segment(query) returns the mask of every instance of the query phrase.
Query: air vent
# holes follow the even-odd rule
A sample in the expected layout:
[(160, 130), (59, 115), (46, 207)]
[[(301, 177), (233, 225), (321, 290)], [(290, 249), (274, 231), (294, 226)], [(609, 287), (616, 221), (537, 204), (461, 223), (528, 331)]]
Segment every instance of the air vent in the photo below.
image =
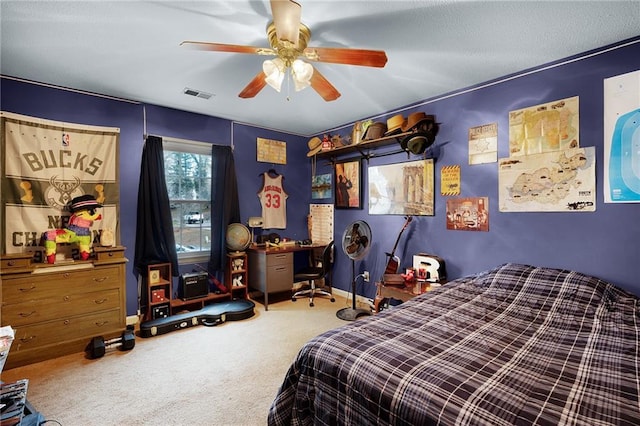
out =
[(213, 95), (209, 93), (204, 92), (189, 88), (185, 88), (183, 92), (184, 93), (188, 95), (204, 99), (208, 99), (212, 97)]

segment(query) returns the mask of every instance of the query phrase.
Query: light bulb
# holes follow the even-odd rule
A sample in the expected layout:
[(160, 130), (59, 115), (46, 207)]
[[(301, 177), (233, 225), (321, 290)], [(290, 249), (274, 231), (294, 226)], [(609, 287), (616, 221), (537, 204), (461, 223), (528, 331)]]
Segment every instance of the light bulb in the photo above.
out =
[(295, 89), (297, 92), (305, 88), (310, 86), (310, 81), (313, 74), (313, 67), (309, 64), (299, 59), (295, 59), (292, 64), (292, 71)]
[(265, 60), (263, 63), (263, 71), (266, 76), (265, 80), (267, 84), (274, 88), (276, 91), (280, 92), (282, 84), (285, 74), (285, 65), (281, 58), (276, 58), (272, 60)]

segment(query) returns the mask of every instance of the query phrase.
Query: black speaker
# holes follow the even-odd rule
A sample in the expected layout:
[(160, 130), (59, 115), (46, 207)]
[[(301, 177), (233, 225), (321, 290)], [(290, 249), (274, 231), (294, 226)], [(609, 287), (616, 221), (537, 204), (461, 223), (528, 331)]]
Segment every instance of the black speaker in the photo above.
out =
[(188, 273), (180, 276), (178, 288), (178, 295), (180, 299), (187, 300), (195, 299), (207, 296), (209, 292), (208, 283), (208, 277), (206, 273)]
[(151, 314), (152, 319), (167, 318), (170, 314), (170, 306), (168, 303), (166, 304), (159, 305), (152, 307), (152, 311)]

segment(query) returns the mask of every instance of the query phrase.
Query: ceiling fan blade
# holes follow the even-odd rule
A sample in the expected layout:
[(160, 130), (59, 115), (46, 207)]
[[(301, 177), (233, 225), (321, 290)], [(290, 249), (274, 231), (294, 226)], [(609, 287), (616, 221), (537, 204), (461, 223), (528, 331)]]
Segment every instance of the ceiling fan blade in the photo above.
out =
[(359, 49), (337, 48), (331, 48), (315, 47), (313, 48), (307, 48), (303, 51), (303, 55), (308, 59), (312, 61), (331, 63), (376, 67), (384, 67), (387, 61), (387, 57), (385, 51)]
[(298, 44), (301, 18), (301, 5), (293, 0), (270, 0), (274, 24), (275, 25), (277, 38), (281, 41), (285, 40), (290, 42), (296, 47)]
[(191, 49), (208, 51), (221, 52), (240, 53), (264, 55), (276, 55), (276, 52), (270, 48), (266, 48), (250, 46), (237, 45), (217, 43), (193, 41), (183, 41), (180, 45)]
[(260, 71), (254, 78), (242, 91), (238, 96), (242, 98), (251, 98), (256, 96), (266, 85), (265, 75), (263, 71)]
[(311, 87), (327, 102), (335, 100), (341, 96), (341, 95), (333, 85), (314, 67), (313, 73), (310, 82)]

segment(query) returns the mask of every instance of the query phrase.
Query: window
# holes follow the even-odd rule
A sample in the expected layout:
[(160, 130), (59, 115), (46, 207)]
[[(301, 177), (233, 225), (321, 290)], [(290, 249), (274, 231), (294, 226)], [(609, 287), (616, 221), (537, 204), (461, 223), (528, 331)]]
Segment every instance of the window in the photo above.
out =
[(172, 216), (174, 234), (178, 258), (192, 260), (209, 256), (211, 245), (211, 166), (211, 145), (206, 143), (164, 138), (163, 143), (165, 175)]

